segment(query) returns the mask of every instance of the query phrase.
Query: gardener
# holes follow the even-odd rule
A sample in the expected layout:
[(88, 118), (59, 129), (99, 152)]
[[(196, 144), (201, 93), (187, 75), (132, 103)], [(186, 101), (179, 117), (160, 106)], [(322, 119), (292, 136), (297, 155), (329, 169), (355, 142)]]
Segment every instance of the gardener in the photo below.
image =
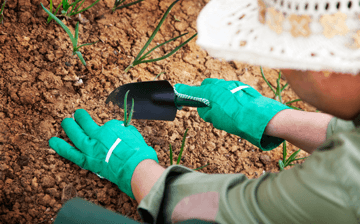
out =
[(316, 113), (293, 110), (274, 100), (261, 96), (254, 88), (238, 81), (227, 81), (215, 79), (205, 79), (200, 86), (195, 87), (179, 84), (175, 85), (176, 95), (206, 101), (211, 106), (197, 109), (200, 117), (218, 128), (246, 139), (263, 150), (271, 150), (286, 140), (312, 154), (303, 164), (277, 174), (267, 173), (256, 179), (248, 180), (243, 174), (207, 174), (199, 173), (180, 165), (171, 166), (166, 169), (158, 165), (157, 153), (146, 144), (138, 131), (132, 126), (124, 127), (121, 121), (111, 120), (100, 128), (84, 110), (76, 110), (74, 119), (66, 118), (61, 125), (77, 149), (57, 137), (50, 139), (50, 145), (57, 153), (82, 167), (98, 174), (117, 184), (122, 191), (139, 202), (138, 210), (144, 221), (150, 223), (177, 222), (190, 219), (197, 219), (221, 223), (360, 223), (360, 121), (360, 75), (354, 75), (360, 73), (360, 10), (359, 1), (321, 0), (296, 1), (288, 0), (212, 0), (203, 10), (198, 18), (199, 44), (212, 56), (280, 69), (293, 89), (302, 99), (325, 113)]

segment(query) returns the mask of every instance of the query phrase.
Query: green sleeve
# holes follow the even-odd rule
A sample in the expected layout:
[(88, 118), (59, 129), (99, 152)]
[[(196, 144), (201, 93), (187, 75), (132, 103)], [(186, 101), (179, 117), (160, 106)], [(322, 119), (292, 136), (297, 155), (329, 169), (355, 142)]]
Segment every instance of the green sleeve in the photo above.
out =
[(345, 120), (335, 117), (333, 117), (329, 123), (328, 126), (327, 130), (326, 139), (328, 139), (334, 134), (346, 131), (350, 131), (354, 129), (355, 127), (355, 121), (349, 121)]
[(336, 223), (357, 223), (360, 219), (360, 128), (352, 131), (335, 134), (330, 138), (302, 164), (278, 173), (267, 173), (256, 179), (247, 179), (243, 174), (203, 174), (178, 165), (167, 168), (150, 192), (140, 203), (138, 210), (144, 221), (148, 223), (165, 223), (178, 222), (190, 219), (197, 219), (220, 223), (325, 223), (329, 224)]

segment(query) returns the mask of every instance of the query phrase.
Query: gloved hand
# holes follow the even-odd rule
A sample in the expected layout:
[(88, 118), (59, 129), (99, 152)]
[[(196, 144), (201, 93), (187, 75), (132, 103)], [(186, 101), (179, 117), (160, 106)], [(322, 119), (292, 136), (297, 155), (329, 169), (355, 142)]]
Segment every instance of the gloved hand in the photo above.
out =
[(204, 80), (200, 86), (190, 86), (183, 84), (175, 84), (175, 93), (178, 97), (183, 98), (197, 100), (201, 102), (206, 102), (210, 105), (207, 107), (200, 107), (197, 109), (201, 118), (208, 122), (212, 123), (214, 127), (239, 136), (247, 140), (261, 149), (267, 151), (275, 148), (285, 140), (278, 138), (264, 135), (265, 128), (271, 119), (279, 112), (285, 109), (290, 109), (290, 108), (272, 99), (262, 96), (260, 93), (250, 86), (238, 81), (228, 81), (210, 78)]
[(61, 138), (54, 137), (49, 140), (50, 147), (54, 149), (59, 155), (73, 162), (84, 169), (89, 170), (109, 180), (117, 185), (119, 189), (134, 199), (134, 196), (131, 187), (131, 179), (136, 166), (142, 161), (148, 159), (154, 160), (158, 163), (157, 155), (154, 149), (146, 144), (143, 138), (134, 126), (130, 125), (126, 127), (123, 125), (124, 121), (112, 120), (106, 123), (101, 127), (97, 125), (86, 111), (82, 109), (77, 109), (74, 114), (75, 120), (71, 118), (65, 118), (61, 124), (67, 135), (77, 148), (74, 148)]

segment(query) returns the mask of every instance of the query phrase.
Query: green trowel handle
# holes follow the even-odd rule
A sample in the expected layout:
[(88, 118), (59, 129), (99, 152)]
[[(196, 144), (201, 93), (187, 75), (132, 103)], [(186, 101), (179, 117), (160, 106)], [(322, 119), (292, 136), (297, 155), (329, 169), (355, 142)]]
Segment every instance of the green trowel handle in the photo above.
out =
[(182, 107), (182, 106), (195, 107), (206, 107), (208, 106), (204, 103), (198, 101), (187, 99), (180, 98), (176, 96), (175, 97), (175, 104), (177, 105), (178, 109)]

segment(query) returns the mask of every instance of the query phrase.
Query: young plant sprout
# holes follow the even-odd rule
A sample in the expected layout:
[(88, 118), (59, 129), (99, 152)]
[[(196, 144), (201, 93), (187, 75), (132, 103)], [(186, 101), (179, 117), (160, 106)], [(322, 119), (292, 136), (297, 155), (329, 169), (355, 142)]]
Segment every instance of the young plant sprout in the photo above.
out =
[(115, 3), (113, 8), (112, 9), (113, 12), (115, 12), (115, 10), (120, 9), (131, 6), (132, 5), (139, 3), (145, 0), (139, 0), (126, 4), (120, 5), (126, 1), (124, 0), (115, 0)]
[[(287, 155), (287, 151), (286, 140), (283, 144), (283, 160), (279, 160), (278, 163), (280, 170), (284, 170), (285, 167), (295, 165), (290, 163), (299, 160), (305, 159), (307, 157), (295, 159), (297, 155), (301, 150), (302, 149), (300, 149), (295, 152), (287, 159), (286, 160)], [(288, 83), (281, 88), (280, 82), (281, 78), (281, 72), (280, 70), (279, 75), (277, 81), (277, 86), (275, 91), (274, 89), (265, 77), (262, 67), (260, 67), (261, 73), (263, 78), (275, 95), (275, 99), (281, 103), (283, 103), (282, 100), (281, 94), (283, 91), (288, 85)], [(292, 103), (296, 102), (301, 101), (301, 99), (297, 99), (284, 103), (288, 106), (293, 109), (300, 110), (302, 109), (289, 105)]]
[(130, 90), (128, 90), (125, 95), (124, 102), (124, 125), (125, 127), (129, 126), (133, 115), (134, 109), (134, 99), (132, 99), (132, 105), (131, 110), (128, 117), (127, 112), (127, 102), (128, 92), (129, 94)]
[[(94, 6), (94, 5), (100, 1), (100, 0), (95, 1), (95, 2), (85, 9), (79, 10), (82, 5), (85, 1), (86, 0), (76, 0), (72, 3), (69, 3), (68, 0), (62, 0), (61, 2), (56, 9), (54, 14), (56, 15), (58, 12), (61, 6), (62, 6), (61, 15), (66, 17), (70, 17), (72, 16), (83, 12)], [(53, 4), (52, 0), (50, 0), (50, 12), (53, 13)], [(47, 23), (51, 23), (49, 22), (53, 19), (50, 15), (47, 20)]]
[(154, 79), (154, 81), (161, 75), (165, 73), (166, 72), (160, 72)]
[(180, 22), (181, 22), (181, 20), (176, 18), (174, 14), (174, 17), (175, 21)]
[(144, 52), (150, 44), (159, 30), (164, 21), (169, 13), (171, 9), (179, 0), (175, 0), (169, 7), (163, 16), (156, 28), (152, 34), (149, 39), (139, 53), (131, 64), (125, 69), (125, 74), (132, 67), (139, 64), (144, 63), (153, 62), (157, 61), (162, 60), (170, 56), (180, 49), (181, 47), (185, 45), (194, 38), (197, 34), (197, 33), (181, 44), (173, 50), (167, 54), (161, 57), (153, 59), (146, 60), (146, 58), (150, 57), (151, 52), (160, 47), (185, 35), (189, 33), (185, 33), (180, 35), (165, 42), (160, 44), (153, 48), (143, 55)]
[[(180, 164), (181, 159), (183, 151), (185, 145), (186, 137), (188, 130), (187, 128), (186, 130), (183, 137), (182, 143), (178, 157), (176, 165)], [(170, 156), (170, 165), (173, 165), (173, 152), (171, 144), (169, 144)], [(207, 164), (198, 168), (192, 170), (199, 170), (209, 165), (210, 164)]]
[(3, 13), (5, 5), (7, 0), (4, 0), (4, 1), (1, 7), (0, 12), (0, 24), (4, 23), (3, 22)]
[(98, 42), (98, 41), (92, 43), (88, 43), (78, 46), (78, 38), (79, 26), (79, 22), (77, 22), (75, 29), (75, 36), (73, 36), (71, 32), (67, 26), (59, 19), (53, 14), (44, 7), (41, 2), (41, 5), (45, 11), (49, 14), (49, 16), (57, 22), (66, 32), (69, 36), (73, 45), (73, 55), (77, 55), (84, 66), (86, 66), (86, 63), (80, 51), (79, 50), (81, 47), (94, 44)]

